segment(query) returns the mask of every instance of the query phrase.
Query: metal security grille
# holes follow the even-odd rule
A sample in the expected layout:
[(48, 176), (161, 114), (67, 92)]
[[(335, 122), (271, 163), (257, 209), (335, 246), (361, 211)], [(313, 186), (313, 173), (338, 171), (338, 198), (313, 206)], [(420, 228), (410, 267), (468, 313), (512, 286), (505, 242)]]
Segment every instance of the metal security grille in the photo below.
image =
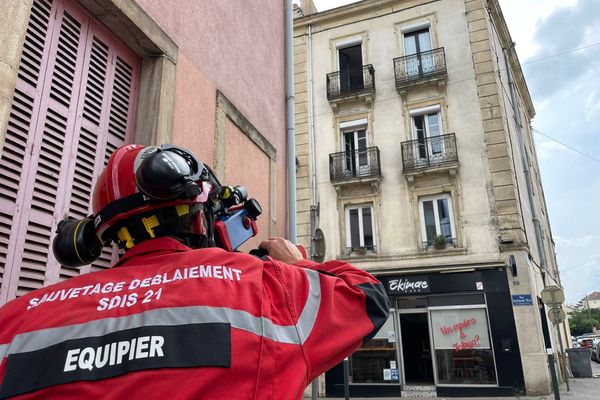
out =
[(132, 130), (140, 60), (113, 35), (93, 19), (72, 0), (34, 0), (24, 45), (5, 143), (0, 160), (0, 304), (29, 291), (91, 269), (109, 267), (113, 254), (107, 249), (97, 263), (80, 271), (62, 269), (51, 254), (50, 246), (58, 221), (66, 217), (81, 218), (89, 214), (90, 198), (94, 183), (110, 152), (128, 140)]

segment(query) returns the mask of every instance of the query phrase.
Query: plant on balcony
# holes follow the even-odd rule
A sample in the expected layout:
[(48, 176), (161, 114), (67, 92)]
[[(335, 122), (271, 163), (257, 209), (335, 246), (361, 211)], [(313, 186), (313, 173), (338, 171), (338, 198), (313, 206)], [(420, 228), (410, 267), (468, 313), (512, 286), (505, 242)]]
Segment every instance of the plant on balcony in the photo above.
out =
[(446, 237), (443, 235), (439, 235), (435, 237), (433, 241), (433, 247), (436, 249), (442, 249), (446, 248), (448, 242), (447, 241)]
[(364, 247), (356, 247), (358, 248), (353, 248), (353, 252), (357, 255), (365, 255), (367, 253), (367, 249)]

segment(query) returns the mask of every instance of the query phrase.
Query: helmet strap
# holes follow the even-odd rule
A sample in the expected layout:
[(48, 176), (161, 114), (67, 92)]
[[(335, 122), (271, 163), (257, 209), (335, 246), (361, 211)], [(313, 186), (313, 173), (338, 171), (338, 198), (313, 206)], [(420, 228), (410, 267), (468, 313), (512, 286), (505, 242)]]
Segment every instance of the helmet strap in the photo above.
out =
[(206, 221), (208, 230), (207, 235), (182, 231), (180, 223), (180, 218), (190, 212), (188, 205), (179, 205), (158, 209), (153, 211), (128, 218), (125, 222), (106, 232), (104, 236), (116, 242), (120, 248), (131, 249), (135, 244), (158, 237), (169, 236), (173, 236), (179, 239), (189, 247), (195, 248), (215, 246), (212, 237), (211, 221)]

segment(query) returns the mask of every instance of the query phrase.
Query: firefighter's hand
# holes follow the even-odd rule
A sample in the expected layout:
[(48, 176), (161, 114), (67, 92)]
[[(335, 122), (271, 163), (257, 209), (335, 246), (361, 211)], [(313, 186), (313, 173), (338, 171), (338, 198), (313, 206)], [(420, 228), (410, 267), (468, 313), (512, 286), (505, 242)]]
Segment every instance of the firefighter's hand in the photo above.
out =
[(302, 260), (303, 258), (301, 253), (297, 246), (288, 240), (280, 237), (271, 238), (260, 243), (259, 248), (267, 251), (269, 256), (276, 260), (289, 264), (294, 264)]

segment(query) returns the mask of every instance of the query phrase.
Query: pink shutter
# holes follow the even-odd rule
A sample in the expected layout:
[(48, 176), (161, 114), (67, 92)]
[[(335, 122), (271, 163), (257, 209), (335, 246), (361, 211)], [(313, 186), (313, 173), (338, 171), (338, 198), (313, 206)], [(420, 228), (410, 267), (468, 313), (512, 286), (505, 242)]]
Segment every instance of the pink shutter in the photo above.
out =
[(23, 238), (22, 231), (22, 221), (26, 212), (23, 203), (33, 144), (36, 136), (32, 133), (36, 130), (41, 97), (39, 95), (43, 85), (47, 61), (49, 57), (49, 44), (54, 26), (54, 11), (50, 0), (39, 0), (33, 4), (18, 74), (18, 78), (14, 95), (5, 142), (0, 160), (0, 262), (3, 270), (0, 294), (0, 305), (14, 296), (14, 290), (9, 290), (9, 285), (18, 278), (20, 259), (15, 257), (22, 247)]
[[(28, 291), (73, 275), (80, 272), (61, 268), (51, 254), (50, 245), (58, 221), (67, 216), (81, 218), (89, 214), (89, 203), (94, 182), (105, 162), (107, 152), (127, 141), (132, 130), (136, 87), (132, 83), (126, 93), (115, 93), (114, 87), (121, 87), (120, 57), (129, 60), (125, 63), (131, 71), (130, 82), (139, 80), (139, 59), (128, 49), (70, 0), (34, 0), (33, 7), (19, 72), (19, 77), (0, 168), (0, 269), (1, 284), (0, 304)], [(114, 119), (115, 102), (121, 103), (123, 95), (128, 99), (119, 110), (118, 121), (126, 121), (117, 134), (111, 123)], [(110, 265), (114, 253), (107, 249), (95, 267), (106, 267)]]
[(32, 158), (23, 201), (28, 214), (22, 220), (26, 224), (22, 229), (24, 240), (20, 250), (18, 246), (14, 258), (15, 263), (20, 259), (20, 270), (16, 284), (10, 283), (18, 296), (30, 290), (42, 287), (46, 282), (48, 273), (52, 274), (53, 270), (48, 263), (49, 250), (54, 229), (59, 216), (56, 211), (64, 198), (65, 165), (69, 162), (71, 144), (74, 139), (74, 131), (78, 88), (81, 84), (81, 78), (88, 25), (88, 17), (79, 9), (65, 9), (63, 2), (55, 1), (55, 26), (50, 42), (50, 55), (46, 67), (46, 74), (41, 93), (41, 102), (37, 129), (33, 132), (34, 138)]

